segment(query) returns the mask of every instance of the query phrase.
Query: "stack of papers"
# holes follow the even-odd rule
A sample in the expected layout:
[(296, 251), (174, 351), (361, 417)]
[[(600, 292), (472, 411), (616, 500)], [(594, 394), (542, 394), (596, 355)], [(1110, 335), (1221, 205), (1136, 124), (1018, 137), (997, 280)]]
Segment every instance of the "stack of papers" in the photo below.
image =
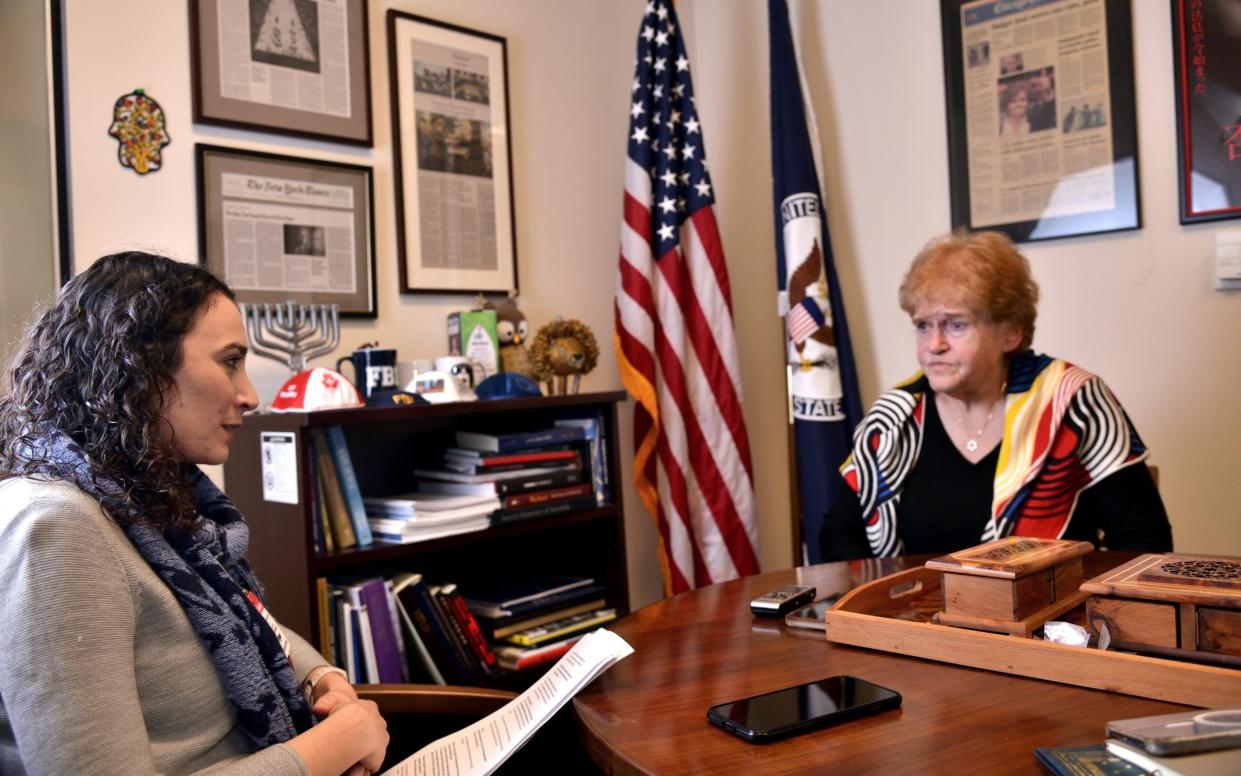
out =
[(485, 776), (492, 773), (517, 750), (573, 696), (615, 663), (632, 653), (633, 649), (620, 637), (604, 628), (585, 635), (554, 667), (527, 690), (500, 709), (468, 727), (433, 742), (386, 772), (384, 776), (410, 776), (440, 772), (434, 764), (453, 763), (461, 776)]

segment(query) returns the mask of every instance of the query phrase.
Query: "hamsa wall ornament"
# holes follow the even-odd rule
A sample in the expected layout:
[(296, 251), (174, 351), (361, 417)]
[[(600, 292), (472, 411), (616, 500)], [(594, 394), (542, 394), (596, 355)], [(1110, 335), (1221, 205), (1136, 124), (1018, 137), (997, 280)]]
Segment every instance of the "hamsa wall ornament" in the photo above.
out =
[(171, 139), (167, 132), (164, 111), (157, 101), (145, 94), (142, 88), (117, 98), (114, 105), (112, 122), (107, 133), (119, 141), (118, 160), (121, 165), (130, 168), (140, 176), (159, 170), (162, 165), (162, 148), (170, 143)]

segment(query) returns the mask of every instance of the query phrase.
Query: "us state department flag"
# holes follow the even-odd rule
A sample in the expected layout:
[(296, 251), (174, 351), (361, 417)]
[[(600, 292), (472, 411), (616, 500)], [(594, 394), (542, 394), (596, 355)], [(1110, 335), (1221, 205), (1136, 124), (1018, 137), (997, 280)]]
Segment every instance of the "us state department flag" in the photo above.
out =
[(769, 0), (771, 115), (779, 314), (785, 318), (788, 369), (794, 416), (795, 451), (804, 562), (820, 562), (819, 536), (822, 518), (843, 483), (836, 470), (849, 454), (853, 428), (862, 417), (853, 354), (833, 259), (823, 200), (820, 194), (818, 136), (805, 91), (791, 33), (785, 0)]

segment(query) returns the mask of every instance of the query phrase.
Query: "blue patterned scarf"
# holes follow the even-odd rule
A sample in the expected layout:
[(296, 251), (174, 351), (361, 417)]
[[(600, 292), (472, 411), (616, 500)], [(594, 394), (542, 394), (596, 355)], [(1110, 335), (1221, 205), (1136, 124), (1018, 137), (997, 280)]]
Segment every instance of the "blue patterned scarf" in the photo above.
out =
[[(261, 597), (259, 586), (245, 558), (249, 535), (244, 518), (228, 498), (196, 466), (187, 466), (186, 475), (194, 491), (200, 519), (192, 535), (167, 537), (149, 524), (132, 524), (123, 529), (138, 552), (174, 594), (214, 662), (224, 688), (248, 737), (259, 749), (288, 740), (311, 727), (314, 721), (308, 704), (299, 689), (293, 667), (274, 630), (247, 598), (247, 591)], [(83, 449), (61, 432), (51, 432), (36, 443), (37, 455), (50, 462), (53, 475), (72, 483), (97, 500), (110, 515), (125, 515), (128, 510), (122, 487), (110, 479), (92, 477)]]

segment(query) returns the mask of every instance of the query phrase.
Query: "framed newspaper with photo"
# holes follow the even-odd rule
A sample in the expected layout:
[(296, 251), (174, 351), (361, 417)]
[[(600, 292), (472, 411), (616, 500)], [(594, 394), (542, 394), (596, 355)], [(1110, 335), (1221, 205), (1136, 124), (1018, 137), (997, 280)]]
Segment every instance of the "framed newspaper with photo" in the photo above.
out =
[(389, 55), (399, 277), (402, 293), (504, 293), (518, 289), (505, 38), (389, 9), (386, 19)]
[(1177, 132), (1179, 153), (1180, 219), (1181, 224), (1241, 217), (1241, 16), (1237, 2), (1230, 0), (1171, 0), (1174, 45)]
[(366, 0), (190, 0), (190, 13), (194, 121), (372, 146), (372, 133)]
[(954, 228), (999, 230), (1020, 242), (1140, 228), (1140, 219), (1130, 3), (1126, 0), (940, 0), (948, 114), (951, 219)]
[(235, 292), (240, 303), (282, 303), (289, 300), (305, 304), (338, 304), (341, 317), (376, 317), (372, 171), (370, 167), (196, 144), (200, 256), (207, 269), (225, 281)]

